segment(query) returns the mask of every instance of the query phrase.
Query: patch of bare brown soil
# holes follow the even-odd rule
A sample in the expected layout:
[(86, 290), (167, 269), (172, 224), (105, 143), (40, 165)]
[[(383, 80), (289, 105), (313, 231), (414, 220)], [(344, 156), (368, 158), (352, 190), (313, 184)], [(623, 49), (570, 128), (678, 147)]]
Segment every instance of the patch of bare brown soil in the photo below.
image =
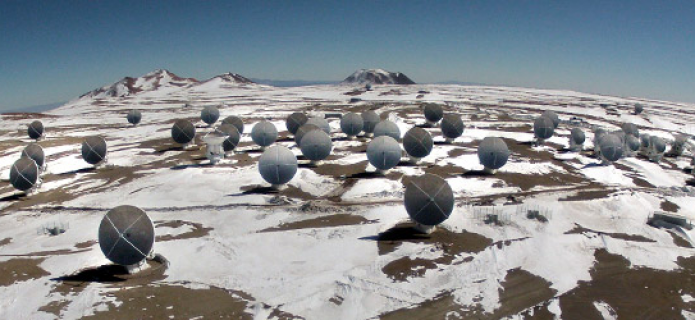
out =
[(674, 212), (678, 212), (680, 208), (678, 205), (668, 200), (664, 200), (660, 203), (660, 207), (663, 211)]
[(359, 163), (349, 164), (341, 164), (325, 163), (311, 169), (316, 173), (322, 175), (330, 176), (338, 178), (352, 176), (360, 173), (364, 173), (367, 167), (368, 161), (357, 162)]
[(0, 286), (9, 286), (16, 282), (17, 282), (40, 278), (51, 274), (39, 267), (39, 266), (45, 259), (18, 258), (20, 259), (11, 259), (0, 263)]
[(5, 238), (1, 240), (0, 241), (0, 247), (8, 244), (12, 242), (12, 238), (8, 237), (9, 238)]
[(493, 177), (504, 181), (511, 186), (516, 186), (525, 191), (538, 186), (562, 186), (575, 185), (583, 183), (588, 183), (589, 181), (582, 177), (575, 175), (554, 171), (550, 173), (541, 175), (500, 172), (496, 173)]
[(368, 220), (362, 216), (349, 214), (336, 214), (325, 216), (288, 223), (283, 223), (277, 226), (261, 230), (258, 232), (272, 232), (294, 230), (303, 229), (326, 228), (354, 225), (368, 224), (375, 223), (377, 220)]
[(588, 281), (580, 281), (576, 288), (560, 296), (560, 304), (563, 319), (600, 319), (601, 315), (592, 303), (602, 301), (609, 305), (617, 314), (618, 319), (682, 319), (681, 310), (695, 311), (695, 304), (682, 302), (682, 294), (695, 295), (695, 257), (685, 258), (681, 257), (677, 260), (682, 269), (671, 271), (666, 271), (637, 267), (631, 267), (630, 262), (622, 256), (609, 253), (605, 249), (595, 250), (596, 261), (590, 272), (592, 280)]
[(242, 195), (255, 194), (270, 195), (283, 196), (285, 197), (303, 200), (317, 200), (321, 197), (317, 197), (294, 186), (288, 185), (283, 188), (279, 190), (273, 188), (269, 186), (255, 185), (248, 185), (240, 188)]
[(89, 240), (91, 241), (79, 242), (81, 243), (76, 243), (75, 246), (78, 249), (84, 249), (89, 248), (96, 244), (98, 242), (94, 240)]
[(152, 284), (130, 288), (126, 288), (106, 294), (122, 303), (117, 307), (112, 304), (107, 311), (98, 311), (92, 316), (85, 317), (82, 319), (160, 319), (181, 318), (188, 319), (199, 318), (236, 319), (253, 319), (253, 316), (245, 312), (249, 301), (245, 296), (236, 292), (214, 287), (206, 289), (192, 289), (181, 286), (161, 284), (157, 285)]
[(364, 93), (364, 91), (360, 90), (355, 90), (348, 92), (344, 93), (344, 95), (352, 96), (356, 96), (360, 95)]
[(669, 234), (672, 236), (674, 244), (680, 247), (689, 248), (693, 248), (692, 244), (687, 240), (681, 236), (675, 233), (676, 232), (669, 231)]
[(575, 227), (563, 234), (592, 234), (608, 236), (613, 238), (627, 241), (642, 242), (656, 242), (656, 241), (645, 237), (640, 235), (634, 235), (622, 233), (612, 233), (592, 230), (584, 227), (575, 223)]
[(155, 228), (161, 227), (178, 228), (186, 226), (190, 226), (194, 229), (177, 235), (163, 234), (157, 235), (154, 242), (163, 242), (167, 241), (176, 240), (196, 238), (200, 238), (208, 235), (213, 228), (205, 227), (200, 223), (197, 223), (188, 221), (178, 220), (162, 221), (154, 221)]
[(422, 277), (425, 273), (428, 270), (437, 268), (437, 259), (431, 260), (420, 258), (410, 259), (412, 258), (406, 256), (388, 263), (382, 268), (382, 272), (395, 281), (400, 282), (405, 282), (408, 278), (415, 277)]
[(606, 198), (616, 190), (608, 189), (603, 189), (605, 190), (600, 190), (580, 191), (573, 195), (565, 197), (559, 199), (559, 201), (583, 201), (597, 199)]

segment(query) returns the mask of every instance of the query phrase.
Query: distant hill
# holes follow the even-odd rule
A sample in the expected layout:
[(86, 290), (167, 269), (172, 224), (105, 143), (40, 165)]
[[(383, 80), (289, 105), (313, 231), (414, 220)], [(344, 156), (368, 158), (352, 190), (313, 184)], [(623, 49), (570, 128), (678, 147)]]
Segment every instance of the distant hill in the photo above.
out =
[(194, 78), (189, 78), (181, 77), (165, 69), (158, 69), (139, 77), (126, 77), (112, 84), (88, 92), (80, 96), (77, 100), (88, 99), (98, 99), (130, 96), (143, 94), (156, 95), (160, 95), (189, 88), (196, 89), (206, 89), (228, 87), (243, 85), (253, 85), (253, 81), (239, 74), (228, 72), (203, 81), (199, 81)]
[(361, 69), (356, 71), (342, 82), (342, 84), (357, 84), (361, 85), (372, 84), (415, 84), (415, 82), (402, 73), (398, 72), (391, 72), (381, 69)]
[(45, 104), (41, 105), (29, 106), (20, 108), (16, 108), (7, 110), (1, 110), (0, 112), (5, 113), (25, 112), (29, 112), (38, 113), (54, 109), (61, 106), (67, 102), (56, 102), (54, 103)]
[(158, 69), (137, 78), (130, 77), (126, 77), (115, 83), (91, 91), (79, 97), (81, 98), (93, 98), (97, 99), (111, 97), (121, 97), (133, 95), (142, 92), (150, 92), (166, 88), (181, 88), (189, 86), (198, 82), (198, 80), (191, 78), (183, 78), (176, 75), (167, 70)]

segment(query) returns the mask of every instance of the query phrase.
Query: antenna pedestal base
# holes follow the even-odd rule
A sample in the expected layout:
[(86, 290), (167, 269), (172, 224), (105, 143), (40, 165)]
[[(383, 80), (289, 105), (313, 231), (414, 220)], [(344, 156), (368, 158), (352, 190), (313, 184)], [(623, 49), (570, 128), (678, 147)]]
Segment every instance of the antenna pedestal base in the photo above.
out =
[(436, 228), (436, 226), (431, 226), (425, 225), (418, 223), (416, 223), (414, 227), (414, 229), (421, 233), (428, 234), (432, 233)]
[(280, 191), (286, 188), (287, 187), (286, 184), (271, 184), (271, 188), (274, 190)]
[(486, 167), (483, 170), (483, 171), (485, 174), (494, 175), (497, 171), (497, 169), (493, 169)]

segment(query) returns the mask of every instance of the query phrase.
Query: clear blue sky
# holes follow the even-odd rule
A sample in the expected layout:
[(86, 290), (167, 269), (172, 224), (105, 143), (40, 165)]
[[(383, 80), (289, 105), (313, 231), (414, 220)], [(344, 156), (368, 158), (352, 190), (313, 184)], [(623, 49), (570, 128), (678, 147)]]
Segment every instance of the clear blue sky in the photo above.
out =
[(228, 71), (255, 78), (321, 80), (341, 80), (356, 69), (377, 67), (405, 73), (418, 83), (452, 80), (546, 88), (560, 88), (599, 93), (648, 97), (695, 103), (695, 1), (523, 1), (237, 1), (4, 1), (0, 3), (0, 110), (68, 100), (95, 88), (114, 82), (125, 76), (138, 76), (157, 68), (164, 68), (180, 75), (204, 79)]

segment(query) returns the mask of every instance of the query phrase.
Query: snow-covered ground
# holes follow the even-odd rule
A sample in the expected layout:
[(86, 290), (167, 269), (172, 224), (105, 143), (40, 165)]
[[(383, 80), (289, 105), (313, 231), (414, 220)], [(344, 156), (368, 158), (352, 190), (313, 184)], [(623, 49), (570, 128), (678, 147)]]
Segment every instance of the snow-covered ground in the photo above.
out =
[[(558, 150), (568, 146), (569, 125), (563, 123), (544, 147), (532, 147), (533, 131), (530, 118), (546, 110), (555, 110), (563, 121), (576, 116), (591, 124), (614, 130), (623, 122), (637, 123), (641, 131), (671, 140), (695, 122), (694, 105), (551, 90), (447, 85), (382, 85), (359, 95), (361, 102), (349, 103), (353, 86), (337, 85), (279, 88), (249, 84), (233, 84), (223, 78), (188, 87), (156, 86), (151, 77), (136, 83), (146, 91), (123, 97), (82, 97), (39, 117), (46, 128), (46, 138), (40, 142), (47, 156), (48, 169), (36, 194), (19, 199), (7, 181), (10, 168), (29, 140), (24, 129), (36, 116), (0, 115), (0, 198), (0, 269), (18, 259), (30, 259), (26, 269), (15, 270), (21, 275), (0, 278), (0, 319), (39, 319), (74, 318), (117, 311), (133, 302), (118, 298), (137, 287), (175, 285), (200, 290), (215, 288), (244, 293), (249, 318), (368, 319), (406, 308), (418, 308), (448, 293), (456, 306), (489, 315), (508, 306), (502, 289), (512, 270), (519, 269), (547, 282), (554, 295), (513, 309), (504, 316), (518, 317), (539, 304), (556, 317), (569, 314), (559, 299), (585, 282), (591, 282), (598, 249), (626, 258), (633, 269), (675, 272), (683, 268), (678, 259), (692, 257), (693, 249), (675, 244), (675, 236), (689, 243), (695, 232), (683, 229), (680, 235), (645, 224), (652, 212), (664, 209), (695, 220), (695, 197), (684, 169), (691, 153), (657, 163), (631, 156), (605, 166), (587, 152), (575, 154)], [(402, 132), (424, 121), (418, 106), (423, 102), (445, 103), (445, 112), (462, 113), (466, 126), (463, 136), (446, 146), (437, 128), (427, 128), (437, 142), (432, 153), (417, 166), (398, 166), (384, 176), (358, 173), (373, 172), (363, 151), (368, 140), (342, 140), (337, 119), (329, 119), (334, 139), (333, 157), (316, 168), (302, 166), (286, 190), (276, 193), (258, 192), (259, 186), (268, 186), (259, 175), (256, 163), (258, 157), (248, 135), (254, 123), (269, 117), (282, 136), (287, 136), (284, 120), (291, 112), (324, 113), (360, 112), (373, 107), (396, 122)], [(108, 210), (123, 203), (142, 207), (158, 226), (155, 232), (166, 240), (155, 243), (155, 252), (169, 260), (164, 276), (144, 283), (129, 279), (121, 283), (94, 281), (70, 291), (57, 279), (108, 264), (96, 241), (99, 223)], [(455, 191), (456, 205), (453, 215), (435, 231), (452, 244), (408, 239), (380, 240), (379, 235), (408, 220), (402, 201), (405, 179), (427, 172), (443, 175)], [(211, 130), (198, 119), (203, 106), (220, 105), (221, 119), (234, 114), (244, 119), (246, 127), (239, 151), (215, 166), (206, 166), (200, 141), (189, 151), (177, 150), (169, 134), (174, 119), (193, 119), (200, 137)], [(506, 139), (513, 154), (507, 164), (494, 176), (464, 174), (481, 169), (476, 152), (478, 142), (489, 135)], [(80, 158), (80, 143), (85, 136), (102, 135), (109, 146), (108, 165), (94, 170)], [(590, 303), (606, 318), (620, 311), (620, 307), (599, 299)], [(124, 116), (132, 107), (142, 110), (143, 120), (139, 126), (128, 126)], [(69, 225), (65, 233), (52, 237), (37, 230), (54, 223)], [(682, 315), (693, 315), (693, 293), (683, 292)], [(525, 217), (527, 208), (541, 208), (548, 221), (543, 222)], [(599, 103), (617, 104), (621, 116), (608, 115)], [(632, 115), (629, 107), (639, 102), (647, 105), (643, 115)], [(502, 223), (485, 223), (485, 212), (496, 212)], [(292, 139), (277, 142), (301, 154)], [(466, 236), (474, 233), (482, 247), (476, 249)], [(405, 279), (393, 274), (391, 268), (406, 268)], [(593, 135), (586, 127), (588, 151)], [(464, 248), (451, 254), (450, 246)]]

